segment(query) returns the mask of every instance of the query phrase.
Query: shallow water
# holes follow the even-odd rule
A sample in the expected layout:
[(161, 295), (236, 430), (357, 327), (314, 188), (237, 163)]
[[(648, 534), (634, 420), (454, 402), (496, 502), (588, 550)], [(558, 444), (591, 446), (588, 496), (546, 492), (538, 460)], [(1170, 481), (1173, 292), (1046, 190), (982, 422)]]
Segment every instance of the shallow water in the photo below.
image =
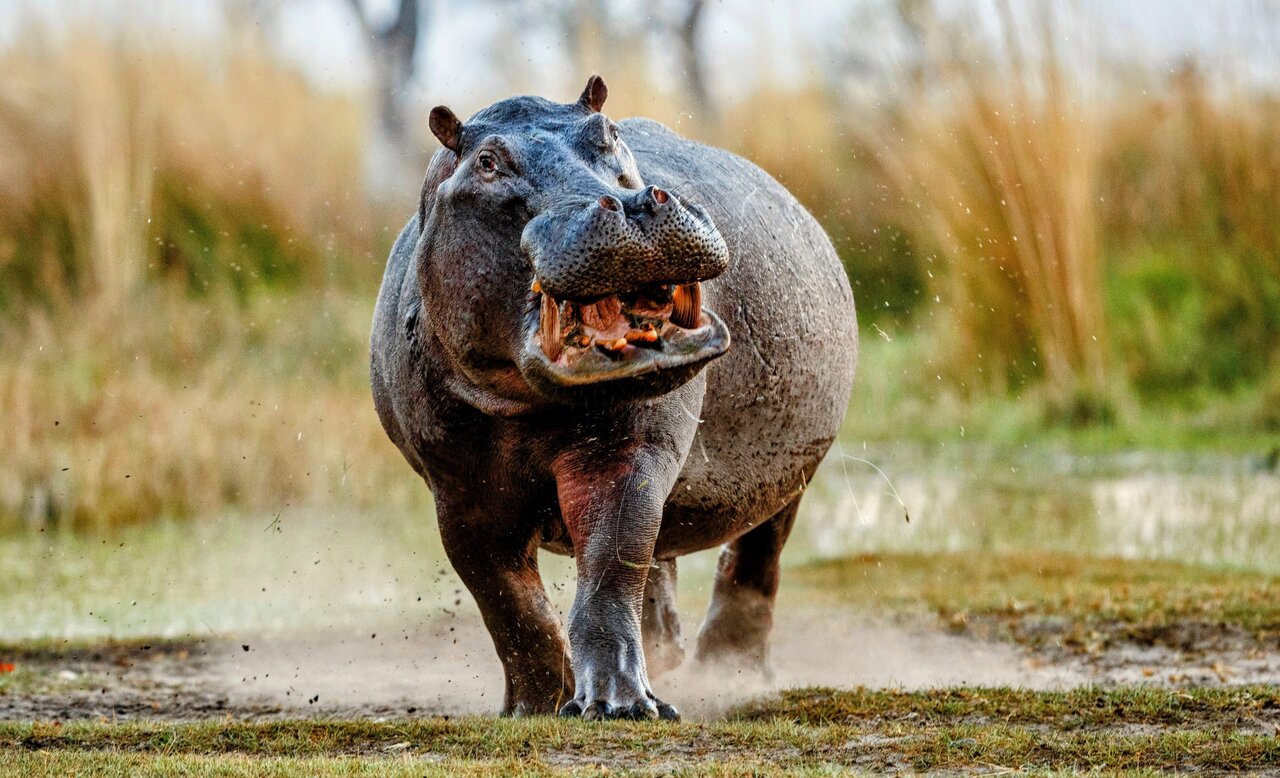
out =
[[(820, 470), (802, 508), (801, 521), (787, 550), (791, 561), (874, 551), (999, 551), (1037, 550), (1139, 559), (1158, 558), (1280, 573), (1280, 473), (1268, 469), (1261, 458), (1133, 452), (1082, 458), (1052, 451), (999, 452), (978, 446), (926, 448), (908, 445), (867, 449), (846, 446), (835, 448)], [(884, 478), (862, 459), (872, 462), (886, 474)]]

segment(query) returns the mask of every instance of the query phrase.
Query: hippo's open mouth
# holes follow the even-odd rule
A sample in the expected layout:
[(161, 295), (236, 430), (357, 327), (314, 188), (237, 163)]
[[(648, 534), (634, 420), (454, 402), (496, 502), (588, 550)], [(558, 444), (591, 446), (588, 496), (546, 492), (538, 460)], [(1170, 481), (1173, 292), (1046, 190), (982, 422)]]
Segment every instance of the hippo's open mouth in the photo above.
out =
[(725, 353), (730, 346), (730, 334), (723, 322), (712, 310), (703, 308), (701, 283), (649, 285), (633, 292), (612, 295), (587, 303), (554, 300), (535, 280), (532, 291), (538, 298), (537, 327), (530, 326), (524, 351), (553, 384), (566, 387), (587, 385), (702, 363)]

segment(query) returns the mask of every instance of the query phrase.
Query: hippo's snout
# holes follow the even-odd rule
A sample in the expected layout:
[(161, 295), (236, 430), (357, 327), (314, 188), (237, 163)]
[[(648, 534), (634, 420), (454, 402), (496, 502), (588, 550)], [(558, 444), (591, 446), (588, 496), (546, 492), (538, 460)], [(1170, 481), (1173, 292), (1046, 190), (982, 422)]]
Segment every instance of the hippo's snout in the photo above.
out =
[(646, 286), (691, 284), (718, 276), (728, 268), (728, 248), (706, 211), (697, 205), (685, 202), (655, 185), (638, 191), (603, 195), (593, 201), (571, 203), (546, 211), (530, 221), (522, 235), (522, 248), (534, 264), (535, 275), (543, 290), (556, 299), (589, 300), (634, 291)]
[(723, 354), (729, 348), (730, 334), (715, 312), (703, 308), (701, 282), (721, 274), (729, 267), (727, 246), (705, 211), (653, 186), (622, 197), (613, 194), (537, 216), (524, 230), (523, 243), (536, 271), (532, 289), (537, 307), (531, 311), (521, 367), (530, 382), (542, 387), (578, 387), (662, 372), (670, 383), (689, 379), (702, 364)]

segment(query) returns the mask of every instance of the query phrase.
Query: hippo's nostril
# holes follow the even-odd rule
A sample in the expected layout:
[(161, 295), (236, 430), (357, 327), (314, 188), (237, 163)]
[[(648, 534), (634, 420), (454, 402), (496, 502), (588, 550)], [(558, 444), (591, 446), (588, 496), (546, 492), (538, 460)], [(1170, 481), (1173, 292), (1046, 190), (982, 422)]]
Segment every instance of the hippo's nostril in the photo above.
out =
[(618, 212), (622, 210), (622, 204), (618, 199), (610, 195), (605, 195), (600, 198), (598, 202), (601, 207), (607, 210)]
[(652, 189), (652, 195), (655, 201), (659, 204), (664, 204), (669, 200), (669, 195), (662, 189), (655, 186)]

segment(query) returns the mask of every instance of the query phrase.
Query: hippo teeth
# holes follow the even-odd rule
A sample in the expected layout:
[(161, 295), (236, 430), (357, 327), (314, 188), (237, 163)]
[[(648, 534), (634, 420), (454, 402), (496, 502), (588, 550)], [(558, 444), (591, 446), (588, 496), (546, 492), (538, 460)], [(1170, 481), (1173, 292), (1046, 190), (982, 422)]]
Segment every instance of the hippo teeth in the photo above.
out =
[(562, 350), (560, 317), (558, 304), (549, 294), (541, 294), (541, 309), (539, 327), (539, 336), (541, 348), (548, 359), (554, 361), (558, 359)]
[(670, 318), (671, 323), (686, 329), (696, 328), (701, 320), (702, 307), (700, 282), (677, 286), (673, 293), (672, 300), (673, 309)]
[(550, 362), (560, 362), (571, 369), (587, 350), (617, 359), (630, 355), (639, 360), (644, 351), (665, 351), (671, 343), (678, 351), (681, 343), (679, 330), (696, 330), (704, 325), (701, 283), (647, 287), (637, 291), (600, 298), (591, 303), (557, 302), (535, 278), (530, 290), (539, 296), (540, 312), (536, 335), (540, 349)]

